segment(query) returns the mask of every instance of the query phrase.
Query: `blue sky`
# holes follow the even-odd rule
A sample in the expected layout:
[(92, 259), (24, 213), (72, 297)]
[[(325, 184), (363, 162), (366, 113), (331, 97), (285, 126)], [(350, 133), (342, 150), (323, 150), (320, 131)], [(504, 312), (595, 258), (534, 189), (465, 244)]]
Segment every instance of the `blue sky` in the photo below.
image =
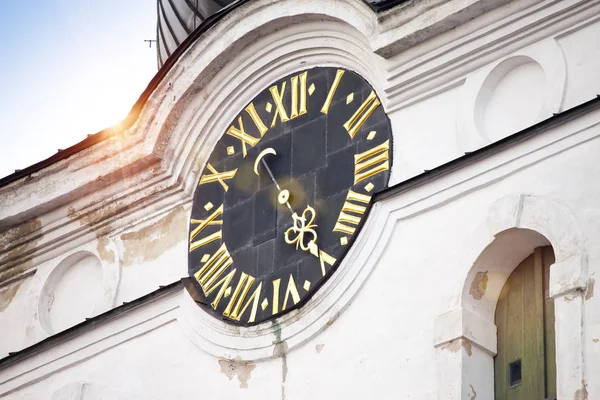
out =
[(88, 134), (97, 132), (123, 119), (157, 71), (155, 47), (149, 48), (143, 39), (155, 39), (156, 19), (156, 0), (32, 0), (28, 1), (4, 1), (0, 10), (0, 177), (10, 174), (16, 169), (22, 169), (82, 140)]

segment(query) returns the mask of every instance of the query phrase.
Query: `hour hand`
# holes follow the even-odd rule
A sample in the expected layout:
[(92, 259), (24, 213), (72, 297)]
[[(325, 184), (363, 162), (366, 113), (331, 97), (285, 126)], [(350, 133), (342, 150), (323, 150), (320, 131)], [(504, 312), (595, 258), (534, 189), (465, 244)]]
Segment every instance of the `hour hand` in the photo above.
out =
[[(295, 244), (297, 249), (300, 248), (304, 251), (310, 251), (313, 255), (317, 257), (319, 256), (318, 247), (316, 244), (317, 236), (317, 232), (313, 229), (318, 226), (314, 223), (316, 216), (316, 212), (309, 204), (300, 217), (295, 211), (292, 215), (294, 225), (285, 231), (285, 241), (289, 244)], [(307, 244), (305, 244), (307, 239), (309, 239)]]
[[(318, 227), (314, 222), (316, 217), (316, 213), (314, 209), (308, 205), (300, 217), (296, 212), (292, 215), (294, 223), (295, 224), (284, 233), (286, 243), (296, 245), (296, 249), (300, 248), (304, 251), (308, 251), (314, 256), (319, 259), (321, 270), (324, 277), (326, 274), (326, 264), (333, 266), (337, 260), (324, 251), (319, 249), (316, 243), (317, 239), (317, 233), (313, 228)], [(305, 235), (310, 235), (310, 239), (306, 245), (305, 243)]]

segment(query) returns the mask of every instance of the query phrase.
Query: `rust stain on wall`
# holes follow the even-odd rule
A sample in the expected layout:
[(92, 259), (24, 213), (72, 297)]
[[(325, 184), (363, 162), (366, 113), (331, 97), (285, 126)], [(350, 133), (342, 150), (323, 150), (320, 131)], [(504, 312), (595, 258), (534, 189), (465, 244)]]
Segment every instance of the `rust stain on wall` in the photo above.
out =
[(115, 259), (115, 254), (113, 250), (108, 249), (108, 244), (109, 246), (110, 241), (108, 238), (104, 237), (99, 239), (97, 246), (97, 250), (101, 260), (106, 262), (110, 264), (114, 263)]
[(150, 225), (143, 228), (137, 231), (124, 234), (121, 237), (124, 249), (123, 256), (123, 266), (133, 265), (157, 259), (161, 255), (167, 250), (187, 239), (187, 212), (182, 206), (177, 208), (164, 217)]
[(228, 377), (229, 381), (233, 381), (233, 378), (237, 376), (238, 380), (240, 383), (240, 388), (248, 388), (248, 381), (251, 377), (251, 373), (257, 367), (254, 363), (247, 361), (241, 361), (238, 359), (231, 360), (223, 359), (219, 359), (218, 362), (220, 366), (220, 371)]
[(4, 312), (10, 305), (23, 282), (21, 282), (14, 284), (4, 288), (0, 289), (0, 313)]
[(487, 288), (488, 278), (488, 271), (483, 272), (479, 271), (476, 275), (471, 284), (470, 290), (470, 294), (474, 299), (479, 300), (484, 296)]
[(126, 207), (120, 207), (116, 204), (111, 204), (89, 212), (83, 211), (77, 211), (74, 207), (70, 206), (68, 209), (68, 218), (72, 220), (79, 220), (80, 225), (89, 227), (91, 228), (98, 223), (112, 215), (117, 213), (126, 209)]
[(586, 291), (585, 300), (589, 300), (594, 296), (595, 280), (596, 279), (589, 279), (588, 284), (587, 282), (587, 287)]
[(456, 339), (452, 341), (447, 343), (441, 347), (442, 349), (450, 351), (454, 353), (458, 352), (462, 347), (470, 358), (472, 355), (472, 345), (470, 341), (466, 339)]

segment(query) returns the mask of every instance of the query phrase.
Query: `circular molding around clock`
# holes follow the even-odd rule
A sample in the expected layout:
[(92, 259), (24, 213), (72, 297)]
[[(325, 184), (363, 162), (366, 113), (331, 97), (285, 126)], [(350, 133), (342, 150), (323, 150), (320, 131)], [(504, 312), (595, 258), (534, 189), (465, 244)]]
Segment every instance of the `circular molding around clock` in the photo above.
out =
[(234, 117), (206, 161), (195, 192), (190, 222), (188, 264), (191, 285), (186, 286), (196, 301), (210, 314), (234, 324), (248, 326), (262, 323), (302, 307), (333, 274), (353, 243), (367, 217), (374, 193), (387, 187), (393, 151), (391, 124), (374, 89), (359, 75), (347, 69), (330, 67), (315, 67), (285, 76), (264, 87)]
[(336, 272), (304, 306), (280, 317), (258, 325), (248, 327), (230, 324), (216, 319), (200, 308), (188, 294), (184, 293), (177, 319), (184, 334), (199, 348), (216, 357), (246, 361), (257, 361), (280, 356), (305, 343), (332, 324), (350, 304), (369, 276), (383, 251), (396, 223), (395, 218), (390, 218), (390, 209), (379, 203), (375, 203), (370, 211), (370, 215), (361, 232)]

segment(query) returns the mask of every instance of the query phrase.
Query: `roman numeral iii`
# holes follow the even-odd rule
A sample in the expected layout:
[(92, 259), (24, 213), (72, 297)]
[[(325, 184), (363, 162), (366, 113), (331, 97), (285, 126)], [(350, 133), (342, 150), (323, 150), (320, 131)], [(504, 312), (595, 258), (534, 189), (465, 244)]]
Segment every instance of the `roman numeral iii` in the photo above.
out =
[(390, 169), (389, 168), (389, 139), (382, 144), (364, 152), (355, 155), (355, 163), (354, 184), (356, 184), (363, 180)]

